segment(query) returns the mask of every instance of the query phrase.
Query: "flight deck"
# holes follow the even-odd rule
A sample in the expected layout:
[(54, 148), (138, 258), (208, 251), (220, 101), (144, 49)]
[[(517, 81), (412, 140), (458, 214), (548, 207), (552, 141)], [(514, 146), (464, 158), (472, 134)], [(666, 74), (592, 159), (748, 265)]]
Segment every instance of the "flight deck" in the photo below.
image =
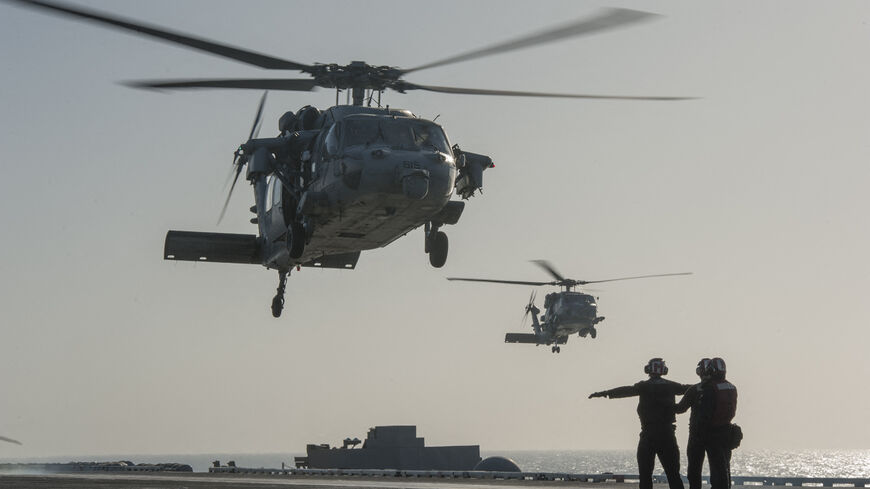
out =
[[(512, 472), (512, 478), (475, 477), (467, 473), (461, 477), (430, 470), (425, 474), (399, 474), (395, 471), (382, 471), (385, 475), (352, 475), (331, 471), (314, 472), (315, 469), (253, 469), (237, 468), (235, 472), (222, 471), (203, 473), (48, 474), (40, 475), (0, 475), (0, 487), (11, 487), (27, 489), (79, 489), (90, 488), (113, 489), (175, 489), (181, 486), (192, 489), (219, 488), (223, 487), (245, 489), (304, 488), (317, 489), (329, 488), (408, 489), (426, 489), (438, 487), (481, 489), (492, 488), (539, 487), (578, 487), (590, 489), (628, 489), (637, 485), (637, 475), (600, 474), (592, 476), (575, 474), (522, 473), (522, 477)], [(734, 488), (755, 488), (762, 486), (866, 487), (870, 486), (870, 478), (851, 478), (733, 477)], [(655, 476), (654, 488), (661, 489), (668, 487), (663, 476)]]

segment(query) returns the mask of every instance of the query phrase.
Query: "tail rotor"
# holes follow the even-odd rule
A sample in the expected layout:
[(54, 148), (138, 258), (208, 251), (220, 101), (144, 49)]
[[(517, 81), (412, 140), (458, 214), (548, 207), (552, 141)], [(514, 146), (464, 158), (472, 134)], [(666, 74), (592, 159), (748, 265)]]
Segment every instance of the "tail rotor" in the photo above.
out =
[(536, 296), (536, 291), (533, 290), (530, 296), (529, 301), (525, 308), (525, 312), (522, 321), (521, 326), (525, 326), (530, 312), (536, 309), (535, 313), (537, 313), (537, 309), (534, 303)]
[[(232, 194), (241, 172), (244, 166), (247, 162), (247, 158), (244, 151), (245, 145), (243, 144), (235, 151), (230, 174), (235, 173), (226, 199), (217, 222), (219, 225), (224, 216)], [(264, 106), (268, 92), (266, 90), (261, 97), (251, 130), (248, 138), (248, 142), (257, 137), (261, 126)]]

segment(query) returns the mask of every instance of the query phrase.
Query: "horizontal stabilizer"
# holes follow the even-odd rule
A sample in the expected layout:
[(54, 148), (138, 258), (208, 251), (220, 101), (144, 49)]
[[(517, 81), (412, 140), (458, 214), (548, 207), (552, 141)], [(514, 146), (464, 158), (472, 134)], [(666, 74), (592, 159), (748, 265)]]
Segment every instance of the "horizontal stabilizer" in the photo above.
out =
[(164, 250), (164, 259), (169, 260), (216, 262), (223, 263), (258, 264), (262, 262), (259, 244), (255, 235), (183, 231), (172, 230), (167, 233)]
[(360, 256), (360, 251), (330, 255), (325, 255), (318, 258), (302, 264), (303, 267), (329, 268), (338, 269), (354, 269)]
[(564, 336), (555, 338), (555, 342), (553, 339), (548, 340), (545, 338), (540, 338), (536, 335), (532, 333), (506, 333), (505, 338), (505, 343), (517, 343), (534, 344), (539, 345), (544, 344), (548, 345), (553, 344), (561, 345), (567, 343), (567, 337)]
[(535, 334), (531, 333), (507, 333), (505, 336), (505, 343), (518, 343), (537, 344), (541, 344), (541, 342)]

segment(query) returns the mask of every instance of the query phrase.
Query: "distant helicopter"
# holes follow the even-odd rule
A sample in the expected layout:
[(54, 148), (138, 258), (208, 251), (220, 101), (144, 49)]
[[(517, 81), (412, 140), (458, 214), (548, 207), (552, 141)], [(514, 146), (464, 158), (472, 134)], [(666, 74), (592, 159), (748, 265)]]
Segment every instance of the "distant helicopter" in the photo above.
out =
[(596, 325), (604, 320), (605, 316), (598, 316), (596, 298), (588, 294), (574, 291), (575, 287), (587, 284), (646, 278), (685, 275), (690, 275), (691, 272), (660, 274), (587, 281), (564, 278), (548, 261), (542, 260), (532, 261), (550, 274), (557, 280), (546, 282), (539, 282), (449, 277), (446, 280), (499, 283), (538, 286), (547, 285), (563, 287), (563, 291), (546, 294), (544, 303), (545, 313), (539, 317), (540, 310), (534, 305), (535, 291), (531, 294), (529, 302), (525, 308), (524, 320), (531, 313), (533, 333), (506, 333), (505, 343), (525, 343), (539, 345), (551, 345), (552, 353), (560, 353), (560, 344), (566, 344), (569, 335), (576, 333), (583, 337), (590, 336), (595, 339), (597, 335)]
[[(222, 219), (239, 176), (246, 166), (246, 178), (254, 187), (253, 223), (258, 225), (258, 235), (181, 231), (167, 232), (163, 259), (255, 264), (279, 271), (279, 284), (271, 308), (275, 318), (282, 314), (287, 276), (295, 266), (354, 269), (361, 251), (383, 247), (419, 227), (424, 227), (424, 249), (432, 266), (441, 268), (447, 260), (448, 240), (441, 227), (457, 223), (464, 209), (464, 202), (450, 199), (454, 193), (464, 201), (483, 189), (483, 171), (494, 166), (491, 158), (450, 144), (442, 127), (405, 110), (381, 107), (381, 94), (388, 89), (401, 93), (414, 89), (451, 94), (639, 100), (682, 100), (686, 97), (649, 97), (567, 94), (430, 86), (403, 81), (408, 73), (602, 31), (652, 18), (655, 14), (623, 9), (609, 9), (597, 16), (408, 69), (370, 65), (359, 60), (346, 64), (304, 64), (190, 36), (71, 5), (37, 0), (5, 0), (126, 30), (267, 69), (304, 71), (310, 79), (196, 79), (128, 82), (129, 87), (157, 89), (228, 88), (271, 90), (311, 91), (318, 87), (336, 89), (336, 105), (323, 111), (311, 106), (285, 113), (279, 120), (279, 136), (257, 139), (266, 96), (262, 98), (247, 140), (236, 150), (232, 164), (235, 177), (220, 215)], [(339, 93), (345, 89), (352, 103), (339, 105)]]

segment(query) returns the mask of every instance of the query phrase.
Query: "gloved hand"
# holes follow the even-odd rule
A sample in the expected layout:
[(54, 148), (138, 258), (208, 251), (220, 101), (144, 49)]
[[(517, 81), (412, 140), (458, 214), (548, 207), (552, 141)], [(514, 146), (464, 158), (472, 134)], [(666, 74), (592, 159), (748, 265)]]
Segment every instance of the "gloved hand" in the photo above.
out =
[(600, 392), (595, 392), (589, 395), (588, 398), (591, 399), (597, 397), (606, 397), (606, 393), (603, 391), (598, 391)]

